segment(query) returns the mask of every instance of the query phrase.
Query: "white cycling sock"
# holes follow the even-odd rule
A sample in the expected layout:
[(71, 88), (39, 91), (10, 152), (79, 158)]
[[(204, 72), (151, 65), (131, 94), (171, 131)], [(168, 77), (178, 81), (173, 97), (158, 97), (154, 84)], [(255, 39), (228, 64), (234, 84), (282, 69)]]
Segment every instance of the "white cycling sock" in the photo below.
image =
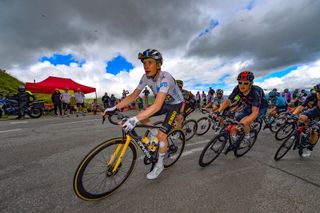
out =
[(163, 161), (165, 154), (166, 153), (159, 153), (158, 162), (157, 160), (156, 166), (159, 167), (163, 167)]
[(251, 137), (250, 138), (250, 133), (246, 133), (245, 136), (245, 138), (250, 139)]

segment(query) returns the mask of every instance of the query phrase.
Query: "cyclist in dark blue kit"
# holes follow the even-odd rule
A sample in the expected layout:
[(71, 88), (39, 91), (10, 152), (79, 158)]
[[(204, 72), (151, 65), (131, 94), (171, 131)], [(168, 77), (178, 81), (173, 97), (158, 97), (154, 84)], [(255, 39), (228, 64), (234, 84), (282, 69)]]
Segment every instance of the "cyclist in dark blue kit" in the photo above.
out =
[(237, 78), (238, 84), (233, 90), (233, 92), (229, 95), (228, 99), (223, 102), (218, 110), (219, 113), (223, 112), (237, 96), (240, 102), (245, 106), (242, 111), (236, 118), (236, 120), (243, 124), (244, 128), (244, 132), (246, 133), (245, 138), (247, 140), (251, 143), (250, 130), (250, 125), (256, 118), (260, 118), (266, 114), (268, 107), (268, 103), (263, 90), (260, 86), (253, 85), (254, 75), (251, 71), (244, 71), (239, 74)]

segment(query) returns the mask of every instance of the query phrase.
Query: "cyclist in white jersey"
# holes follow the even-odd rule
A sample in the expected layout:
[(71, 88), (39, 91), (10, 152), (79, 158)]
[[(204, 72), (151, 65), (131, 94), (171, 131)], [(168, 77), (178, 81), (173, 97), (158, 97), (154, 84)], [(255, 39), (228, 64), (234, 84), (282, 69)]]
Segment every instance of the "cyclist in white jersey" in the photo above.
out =
[(146, 86), (150, 87), (156, 97), (154, 104), (153, 104), (145, 110), (140, 112), (135, 116), (129, 119), (122, 125), (126, 132), (133, 129), (138, 122), (151, 125), (149, 118), (152, 116), (167, 114), (160, 130), (154, 129), (151, 130), (151, 134), (158, 137), (160, 142), (159, 157), (157, 162), (153, 170), (147, 174), (147, 179), (153, 179), (157, 178), (164, 168), (163, 163), (164, 156), (168, 149), (167, 135), (171, 129), (174, 119), (179, 112), (183, 101), (183, 97), (173, 77), (167, 72), (161, 70), (161, 66), (163, 62), (162, 56), (160, 52), (154, 49), (146, 49), (143, 53), (139, 53), (138, 57), (144, 65), (145, 74), (142, 77), (136, 89), (119, 103), (115, 106), (111, 108), (107, 108), (102, 115), (105, 116), (106, 112), (111, 112), (126, 106), (135, 100)]

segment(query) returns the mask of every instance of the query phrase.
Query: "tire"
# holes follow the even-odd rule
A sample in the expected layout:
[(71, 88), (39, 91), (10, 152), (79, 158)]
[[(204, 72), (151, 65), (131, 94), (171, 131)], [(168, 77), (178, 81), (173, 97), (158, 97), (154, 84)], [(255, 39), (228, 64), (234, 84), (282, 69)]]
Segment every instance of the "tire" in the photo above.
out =
[(1, 119), (3, 115), (3, 111), (0, 107), (0, 117)]
[(276, 133), (279, 129), (279, 128), (285, 124), (286, 118), (287, 117), (281, 116), (282, 117), (278, 116), (272, 123), (270, 127), (270, 130), (272, 133)]
[(245, 142), (244, 137), (240, 137), (236, 143), (235, 147), (234, 154), (236, 157), (241, 157), (251, 150), (251, 149), (255, 143), (257, 138), (258, 133), (257, 130), (253, 129), (251, 131), (250, 129), (250, 134), (252, 142), (246, 146), (242, 147), (244, 142)]
[(261, 130), (262, 126), (262, 120), (259, 120), (255, 121), (250, 125), (251, 129), (255, 129), (257, 132), (258, 134)]
[(198, 136), (205, 135), (203, 134), (207, 133), (211, 126), (211, 122), (209, 118), (207, 117), (203, 117), (197, 120), (197, 124), (198, 128), (196, 133)]
[(42, 116), (43, 114), (43, 110), (40, 108), (31, 108), (29, 112), (28, 111), (28, 115), (32, 118), (38, 118)]
[(295, 123), (286, 123), (286, 124), (279, 128), (275, 135), (276, 140), (282, 140), (286, 139), (292, 134), (295, 129)]
[(180, 157), (184, 149), (185, 143), (185, 136), (183, 131), (179, 129), (174, 129), (168, 133), (167, 139), (168, 139), (169, 148), (165, 156), (164, 161), (164, 167), (167, 168), (175, 164)]
[[(74, 176), (73, 187), (75, 193), (80, 199), (89, 201), (101, 199), (106, 197), (119, 188), (127, 179), (130, 175), (133, 170), (135, 163), (137, 155), (137, 151), (135, 145), (131, 141), (121, 162), (121, 165), (118, 169), (114, 174), (110, 174), (112, 170), (112, 167), (107, 166), (106, 163), (109, 160), (117, 146), (126, 142), (121, 138), (115, 138), (106, 141), (102, 143), (90, 151), (84, 158), (79, 165), (76, 171)], [(106, 186), (112, 185), (114, 182), (115, 186), (106, 189), (98, 192), (94, 191), (97, 187)], [(92, 177), (95, 173), (102, 180), (98, 182), (99, 178), (95, 177), (92, 180)], [(90, 187), (90, 183), (97, 183), (94, 187)], [(117, 183), (118, 179), (122, 174), (123, 178)], [(85, 182), (86, 177), (89, 176), (88, 183)], [(124, 162), (128, 159), (127, 163)], [(99, 172), (95, 170), (100, 170)]]
[(298, 138), (296, 134), (295, 134), (291, 136), (286, 139), (281, 145), (278, 149), (276, 153), (275, 152), (274, 160), (276, 161), (280, 160), (283, 156), (287, 154), (287, 153), (295, 143)]
[(197, 123), (197, 121), (193, 119), (190, 119), (185, 121), (182, 127), (182, 129), (184, 132), (186, 140), (187, 141), (189, 140), (196, 134), (198, 126)]
[[(204, 148), (199, 158), (199, 164), (201, 167), (205, 167), (212, 163), (221, 153), (223, 150), (226, 144), (228, 139), (226, 135), (226, 133), (221, 133), (217, 135), (204, 147)], [(208, 154), (209, 156), (207, 160), (207, 158)]]

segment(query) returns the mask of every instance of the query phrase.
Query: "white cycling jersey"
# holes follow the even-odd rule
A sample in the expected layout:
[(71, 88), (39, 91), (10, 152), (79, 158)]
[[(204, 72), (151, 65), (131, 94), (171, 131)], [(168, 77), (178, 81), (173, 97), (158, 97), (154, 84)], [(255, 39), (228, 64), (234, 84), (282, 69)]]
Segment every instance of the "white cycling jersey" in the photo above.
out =
[(184, 99), (182, 94), (179, 88), (171, 74), (165, 71), (160, 71), (160, 74), (157, 80), (155, 81), (152, 80), (147, 78), (146, 74), (143, 75), (137, 87), (138, 90), (143, 90), (144, 87), (147, 86), (153, 91), (154, 95), (156, 95), (161, 92), (167, 94), (167, 97), (165, 101), (166, 104), (172, 104), (170, 105), (182, 103)]

